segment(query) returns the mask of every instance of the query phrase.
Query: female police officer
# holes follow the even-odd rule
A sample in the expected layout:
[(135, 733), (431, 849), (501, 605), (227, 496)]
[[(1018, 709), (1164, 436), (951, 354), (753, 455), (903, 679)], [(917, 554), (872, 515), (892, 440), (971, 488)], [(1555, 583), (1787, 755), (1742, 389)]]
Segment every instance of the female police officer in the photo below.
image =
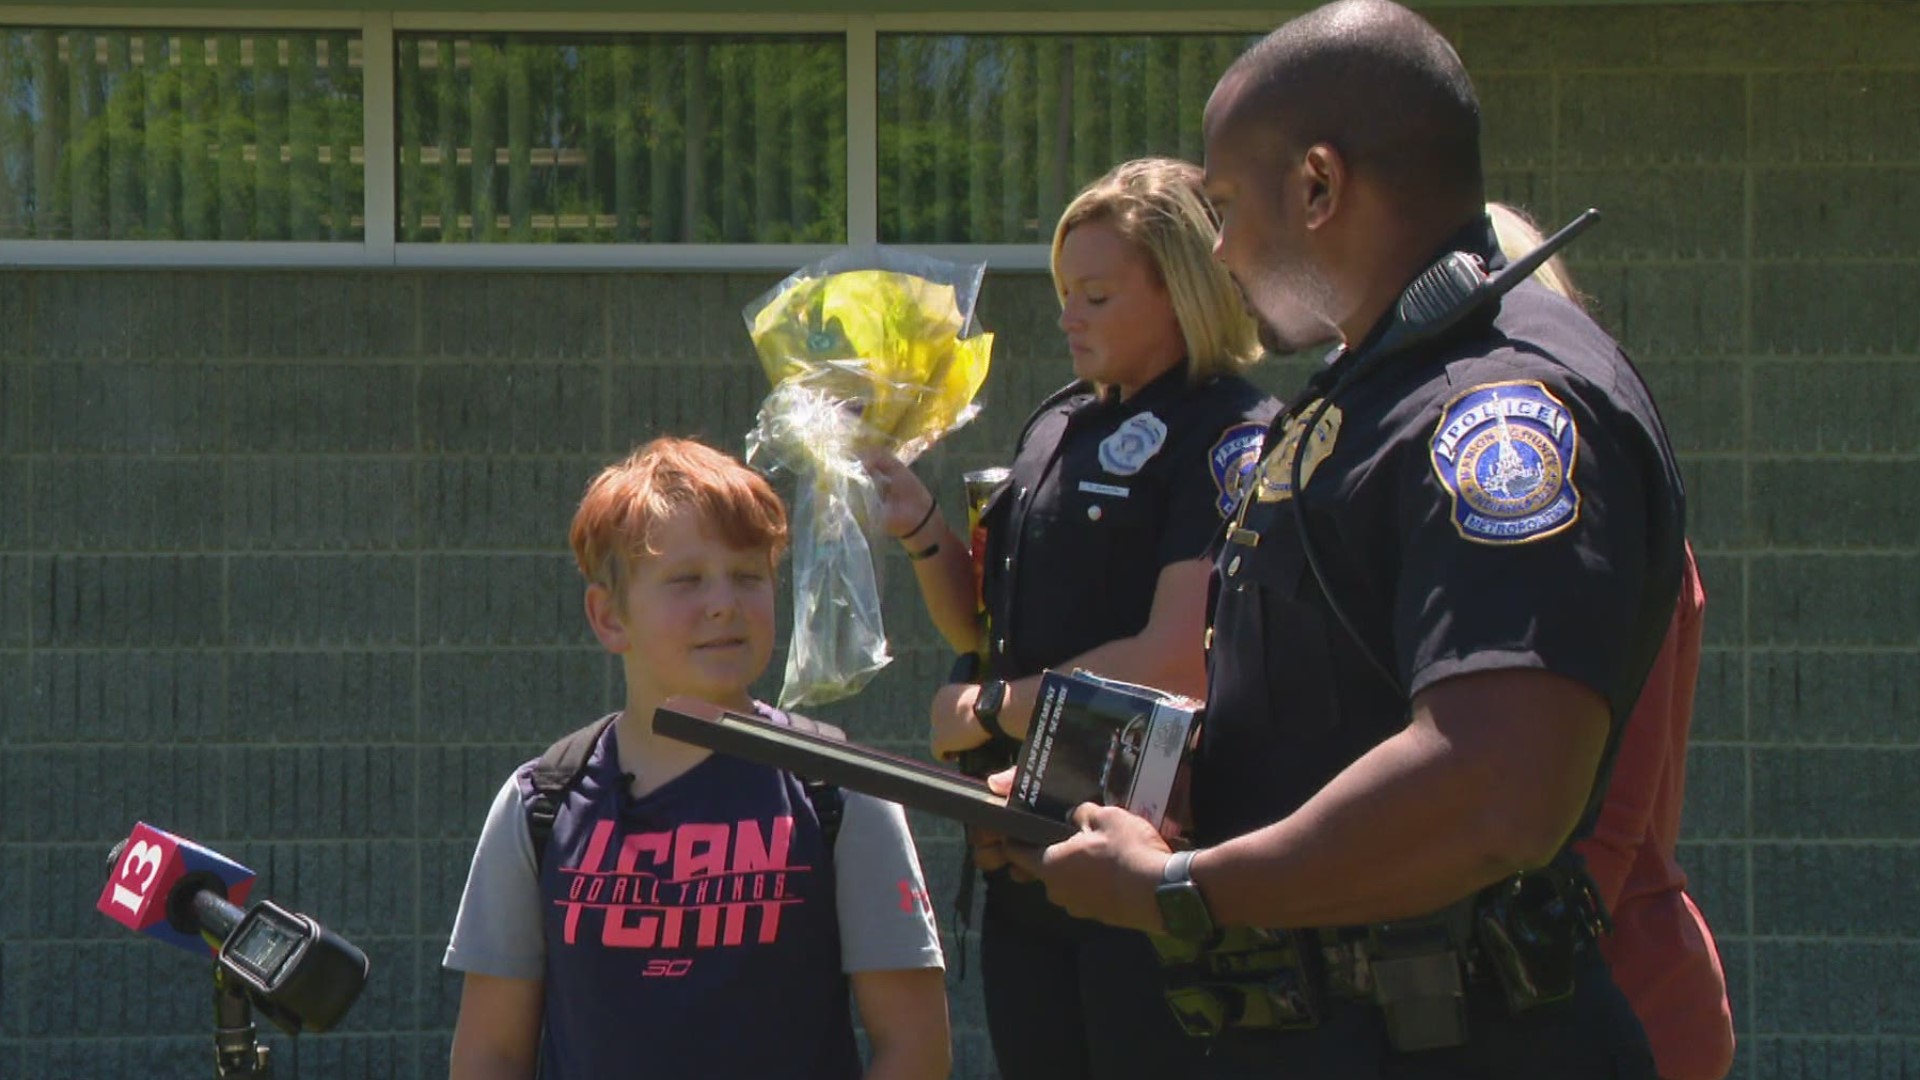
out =
[[(1076, 381), (1043, 402), (1020, 435), (1010, 479), (983, 516), (987, 535), (984, 592), (991, 630), (987, 684), (949, 684), (932, 705), (933, 749), (945, 757), (979, 746), (1001, 731), (1015, 740), (1025, 734), (1042, 670), (1078, 667), (1183, 693), (1204, 689), (1203, 630), (1208, 550), (1255, 459), (1276, 403), (1237, 374), (1258, 356), (1255, 329), (1229, 277), (1209, 256), (1214, 234), (1195, 165), (1164, 158), (1125, 162), (1080, 193), (1057, 223), (1051, 268)], [(1184, 1075), (1201, 1046), (1181, 1033), (1161, 995), (1153, 951), (1142, 935), (1072, 919), (1048, 903), (1039, 887), (1016, 882), (990, 871), (981, 945), (989, 1028), (1000, 1070), (1008, 1079)], [(967, 544), (952, 533), (925, 487), (895, 460), (872, 462), (883, 498), (882, 522), (904, 543), (934, 623), (955, 650), (970, 652), (980, 644)]]

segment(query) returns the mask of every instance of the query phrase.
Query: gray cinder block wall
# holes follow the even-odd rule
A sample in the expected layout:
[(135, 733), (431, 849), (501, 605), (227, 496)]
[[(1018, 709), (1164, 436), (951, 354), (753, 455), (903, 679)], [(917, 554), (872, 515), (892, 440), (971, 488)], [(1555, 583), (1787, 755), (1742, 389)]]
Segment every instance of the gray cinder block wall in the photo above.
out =
[[(585, 634), (563, 532), (579, 488), (598, 464), (652, 433), (700, 433), (737, 448), (763, 388), (736, 312), (779, 275), (15, 271), (0, 274), (0, 1077), (207, 1076), (210, 996), (204, 963), (121, 933), (93, 911), (108, 846), (140, 818), (213, 843), (258, 868), (263, 892), (314, 913), (370, 951), (376, 978), (341, 1031), (277, 1045), (288, 1078), (439, 1076), (458, 990), (437, 964), (485, 801), (513, 762), (617, 700), (617, 675)], [(1492, 191), (1554, 224), (1593, 204), (1609, 217), (1575, 249), (1574, 272), (1654, 383), (1683, 455), (1710, 598), (1710, 636), (1690, 765), (1685, 862), (1723, 945), (1742, 1042), (1738, 1076), (1764, 1078), (1920, 1075), (1920, 918), (1914, 899), (1920, 796), (1914, 704), (1920, 673), (1920, 361), (1920, 5), (1890, 2), (1452, 10), (1433, 13), (1468, 58), (1486, 103)], [(1027, 405), (1066, 377), (1044, 278), (1001, 274), (987, 287), (983, 318), (1001, 336), (983, 418), (925, 463), (953, 506), (959, 470), (1001, 460)], [(917, 750), (926, 693), (947, 668), (893, 556), (886, 596), (900, 660), (858, 700), (821, 711), (872, 742)], [(958, 1076), (991, 1076), (974, 975), (954, 996)], [(950, 896), (957, 841), (940, 822), (915, 820), (936, 897)], [(1264, 376), (1284, 390), (1302, 369), (1292, 362)]]

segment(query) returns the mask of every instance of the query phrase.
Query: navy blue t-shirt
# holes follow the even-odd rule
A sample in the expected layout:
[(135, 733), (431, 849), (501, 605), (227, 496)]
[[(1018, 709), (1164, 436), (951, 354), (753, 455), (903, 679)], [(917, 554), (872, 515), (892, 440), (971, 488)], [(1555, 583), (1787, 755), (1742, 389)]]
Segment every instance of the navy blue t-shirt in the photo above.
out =
[(860, 1075), (834, 902), (834, 878), (823, 830), (800, 781), (787, 772), (716, 754), (640, 800), (631, 797), (618, 769), (614, 727), (609, 725), (555, 823), (540, 874), (546, 954), (543, 1077), (588, 1080), (617, 1076), (787, 1077), (836, 1080)]

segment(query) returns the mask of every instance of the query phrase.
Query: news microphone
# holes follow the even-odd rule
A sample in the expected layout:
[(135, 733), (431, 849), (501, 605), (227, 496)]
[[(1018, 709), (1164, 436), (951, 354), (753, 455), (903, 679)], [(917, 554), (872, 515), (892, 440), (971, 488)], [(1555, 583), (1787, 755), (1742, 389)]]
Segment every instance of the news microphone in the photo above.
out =
[(250, 869), (206, 847), (142, 822), (137, 823), (131, 835), (112, 849), (110, 877), (97, 902), (97, 910), (126, 927), (197, 954), (218, 954), (218, 939), (208, 941), (195, 917), (193, 903), (197, 894), (210, 893), (237, 905), (246, 902), (256, 875)]
[(211, 946), (218, 972), (286, 1033), (327, 1031), (343, 1017), (363, 989), (371, 965), (363, 952), (310, 917), (264, 900), (243, 911), (234, 901), (245, 901), (255, 876), (245, 867), (201, 845), (140, 822), (130, 837), (114, 848), (110, 861), (111, 875), (97, 907), (120, 924), (194, 951)]

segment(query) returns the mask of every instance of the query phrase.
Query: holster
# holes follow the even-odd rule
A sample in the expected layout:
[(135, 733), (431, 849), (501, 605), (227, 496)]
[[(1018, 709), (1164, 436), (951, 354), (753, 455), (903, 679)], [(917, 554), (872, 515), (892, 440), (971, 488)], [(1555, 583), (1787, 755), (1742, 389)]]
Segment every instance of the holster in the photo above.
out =
[(1569, 998), (1573, 993), (1579, 954), (1610, 930), (1610, 924), (1592, 879), (1582, 870), (1558, 864), (1512, 876), (1478, 894), (1474, 919), (1476, 944), (1500, 985), (1510, 1011), (1515, 1013)]

